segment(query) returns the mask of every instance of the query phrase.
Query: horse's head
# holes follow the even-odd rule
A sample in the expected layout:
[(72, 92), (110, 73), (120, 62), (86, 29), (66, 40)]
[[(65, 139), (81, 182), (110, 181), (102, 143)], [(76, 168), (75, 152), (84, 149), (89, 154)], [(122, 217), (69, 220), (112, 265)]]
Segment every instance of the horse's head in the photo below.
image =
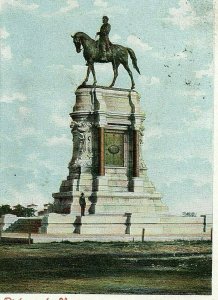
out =
[(71, 36), (73, 39), (74, 44), (76, 48), (77, 53), (80, 53), (82, 49), (81, 46), (81, 38), (77, 32), (75, 35), (71, 35)]

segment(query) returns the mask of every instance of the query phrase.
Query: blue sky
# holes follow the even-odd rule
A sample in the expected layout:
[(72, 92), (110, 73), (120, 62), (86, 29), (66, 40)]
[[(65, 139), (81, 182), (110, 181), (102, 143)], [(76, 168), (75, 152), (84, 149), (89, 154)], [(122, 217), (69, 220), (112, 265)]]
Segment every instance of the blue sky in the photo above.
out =
[[(142, 0), (138, 1), (92, 0), (57, 0), (53, 1), (21, 0), (2, 0), (1, 5), (1, 123), (1, 203), (15, 204), (20, 203), (25, 205), (33, 202), (41, 206), (53, 200), (51, 194), (58, 191), (61, 182), (68, 174), (67, 166), (72, 154), (72, 139), (69, 126), (70, 122), (69, 116), (75, 100), (74, 91), (84, 78), (86, 69), (82, 54), (77, 54), (70, 35), (82, 30), (94, 38), (101, 25), (102, 15), (108, 15), (112, 27), (110, 35), (111, 41), (130, 47), (135, 50), (141, 75), (133, 71), (137, 90), (141, 95), (141, 104), (146, 113), (144, 146), (143, 151), (150, 178), (157, 188), (163, 195), (163, 201), (170, 207), (170, 211), (178, 213), (189, 211), (212, 213), (212, 170), (213, 166), (212, 151), (213, 107), (213, 15), (212, 0)], [(112, 67), (108, 64), (96, 65), (97, 78), (100, 85), (109, 85), (112, 80)], [(116, 87), (130, 88), (130, 79), (121, 66)]]

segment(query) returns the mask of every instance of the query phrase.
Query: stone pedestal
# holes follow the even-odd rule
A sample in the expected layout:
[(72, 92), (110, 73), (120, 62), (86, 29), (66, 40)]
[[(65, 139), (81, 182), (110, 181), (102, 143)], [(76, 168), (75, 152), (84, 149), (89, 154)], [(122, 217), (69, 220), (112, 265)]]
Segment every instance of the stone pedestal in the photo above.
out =
[[(69, 175), (61, 184), (59, 192), (53, 194), (55, 211), (44, 218), (41, 232), (52, 234), (81, 234), (87, 238), (92, 235), (112, 235), (122, 239), (122, 235), (130, 235), (134, 238), (141, 235), (143, 231), (147, 237), (154, 236), (161, 238), (173, 236), (179, 238), (186, 237), (191, 239), (196, 238), (204, 238), (210, 235), (211, 224), (205, 225), (204, 218), (191, 218), (168, 215), (168, 207), (162, 202), (160, 193), (156, 191), (155, 187), (148, 178), (146, 165), (142, 155), (144, 123), (145, 115), (140, 106), (140, 95), (135, 91), (120, 89), (87, 86), (82, 88), (78, 88), (76, 92), (76, 100), (73, 111), (70, 115), (72, 119), (71, 127), (73, 138), (73, 151), (71, 160), (69, 164)], [(81, 216), (81, 209), (79, 203), (79, 198), (82, 192), (86, 195), (86, 204), (85, 216)]]
[(88, 87), (78, 88), (76, 92), (76, 100), (73, 111), (70, 115), (72, 119), (71, 127), (73, 138), (73, 149), (72, 158), (69, 164), (69, 176), (62, 182), (59, 193), (52, 194), (55, 200), (55, 209), (56, 213), (77, 214), (81, 211), (78, 203), (81, 192), (85, 194), (87, 205), (86, 210), (91, 214), (109, 214), (113, 215), (131, 213), (142, 215), (159, 215), (167, 212), (168, 208), (161, 202), (161, 196), (150, 181), (147, 175), (147, 169), (142, 155), (143, 135), (143, 123), (145, 115), (140, 106), (140, 95), (135, 91), (121, 89), (97, 87)]

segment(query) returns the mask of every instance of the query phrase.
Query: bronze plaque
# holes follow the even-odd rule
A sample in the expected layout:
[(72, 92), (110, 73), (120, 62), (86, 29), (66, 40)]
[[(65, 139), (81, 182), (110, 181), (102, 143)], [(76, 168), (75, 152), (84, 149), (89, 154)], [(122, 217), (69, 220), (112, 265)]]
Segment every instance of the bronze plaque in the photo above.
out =
[(105, 132), (105, 165), (108, 166), (124, 166), (124, 135), (123, 133)]

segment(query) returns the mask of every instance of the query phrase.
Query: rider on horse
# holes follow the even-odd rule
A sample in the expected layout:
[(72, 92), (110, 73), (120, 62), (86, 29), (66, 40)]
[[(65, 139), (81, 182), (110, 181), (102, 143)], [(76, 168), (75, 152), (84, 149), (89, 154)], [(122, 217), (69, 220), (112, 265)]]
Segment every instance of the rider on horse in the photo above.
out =
[(107, 61), (106, 53), (110, 48), (110, 44), (111, 44), (109, 40), (109, 33), (111, 29), (111, 25), (108, 22), (109, 18), (107, 16), (103, 16), (103, 24), (100, 29), (100, 32), (97, 32), (97, 35), (99, 35), (99, 49), (101, 54), (101, 58), (99, 58), (103, 61)]
[(120, 64), (125, 68), (129, 75), (131, 79), (131, 89), (134, 89), (135, 85), (132, 73), (129, 67), (128, 62), (128, 55), (131, 58), (133, 66), (140, 75), (139, 69), (137, 65), (137, 59), (133, 50), (130, 48), (115, 44), (111, 44), (108, 37), (110, 30), (111, 26), (108, 22), (108, 17), (104, 16), (103, 19), (103, 24), (101, 27), (100, 31), (96, 34), (100, 36), (98, 43), (93, 39), (89, 37), (86, 33), (82, 32), (78, 32), (71, 36), (75, 45), (77, 53), (80, 53), (83, 48), (83, 55), (86, 61), (87, 69), (87, 73), (82, 85), (85, 86), (89, 78), (90, 73), (91, 71), (94, 79), (93, 85), (95, 86), (97, 82), (95, 74), (94, 64), (99, 62), (104, 63), (111, 62), (112, 64), (114, 75), (113, 80), (110, 87), (114, 86), (116, 79), (118, 75), (118, 68)]

